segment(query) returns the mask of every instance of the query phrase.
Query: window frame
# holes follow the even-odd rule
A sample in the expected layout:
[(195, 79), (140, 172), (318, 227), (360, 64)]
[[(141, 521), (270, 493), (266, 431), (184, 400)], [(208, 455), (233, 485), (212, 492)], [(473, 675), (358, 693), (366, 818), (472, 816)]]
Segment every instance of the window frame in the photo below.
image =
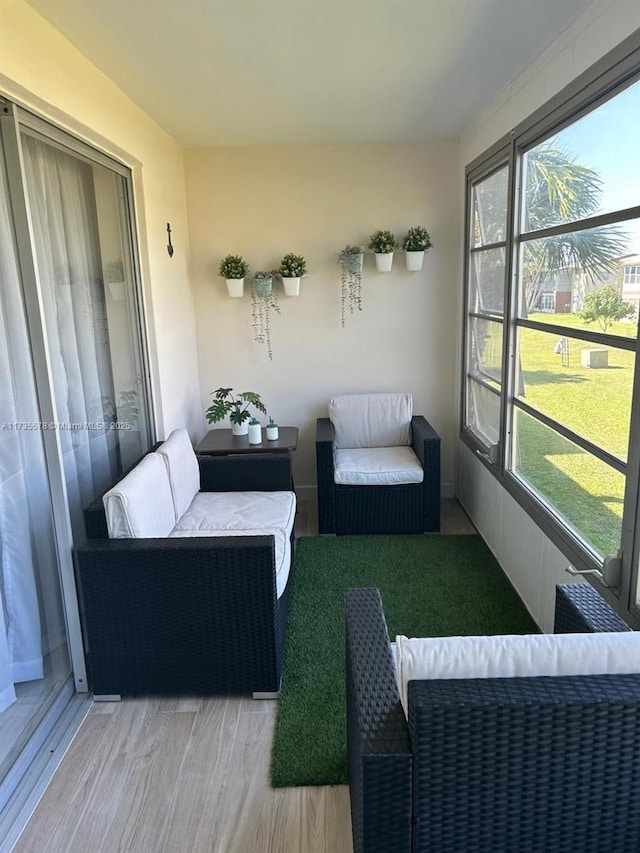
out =
[[(602, 562), (561, 522), (555, 513), (515, 476), (509, 465), (513, 443), (512, 420), (516, 408), (529, 409), (516, 400), (517, 329), (526, 327), (564, 335), (564, 328), (518, 317), (518, 292), (520, 248), (527, 240), (640, 217), (640, 205), (533, 232), (522, 232), (522, 167), (524, 155), (538, 144), (573, 123), (640, 79), (640, 34), (639, 30), (627, 39), (466, 167), (465, 177), (464, 260), (463, 266), (464, 284), (462, 350), (462, 380), (460, 437), (491, 473), (577, 569), (602, 568)], [(505, 289), (503, 319), (503, 351), (500, 399), (500, 435), (497, 447), (491, 447), (469, 426), (467, 399), (470, 370), (469, 356), (470, 320), (474, 315), (469, 309), (473, 230), (473, 187), (504, 165), (508, 165), (507, 230), (505, 252)], [(640, 627), (640, 606), (636, 602), (640, 554), (640, 495), (640, 443), (629, 440), (621, 542), (623, 566), (620, 588), (611, 589), (598, 582), (598, 588), (629, 623)], [(635, 371), (631, 400), (630, 436), (640, 435), (640, 332), (635, 339), (621, 339), (617, 336), (572, 328), (569, 335), (588, 341), (635, 351)], [(619, 470), (619, 461), (578, 436), (578, 443), (608, 464), (614, 459)], [(574, 440), (570, 429), (567, 437)]]

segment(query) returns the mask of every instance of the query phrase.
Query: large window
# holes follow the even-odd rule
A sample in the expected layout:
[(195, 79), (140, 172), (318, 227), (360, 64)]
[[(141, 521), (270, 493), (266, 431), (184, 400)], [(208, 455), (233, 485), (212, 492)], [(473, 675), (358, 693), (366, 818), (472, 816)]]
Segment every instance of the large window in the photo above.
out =
[(502, 165), (491, 174), (474, 184), (471, 190), (471, 217), (469, 239), (468, 294), (468, 314), (467, 358), (468, 370), (466, 397), (469, 426), (482, 442), (492, 445), (498, 444), (502, 380), (503, 329), (505, 296), (505, 266), (508, 168)]
[(573, 560), (582, 567), (602, 566), (607, 558), (622, 555), (623, 567), (617, 591), (623, 610), (638, 610), (638, 541), (634, 541), (638, 503), (638, 457), (631, 440), (633, 422), (640, 423), (640, 395), (634, 390), (638, 343), (638, 261), (640, 254), (640, 181), (638, 174), (637, 118), (640, 113), (640, 83), (628, 76), (594, 98), (594, 81), (586, 91), (558, 101), (566, 106), (522, 125), (503, 146), (468, 169), (467, 220), (468, 235), (463, 436), (472, 449), (479, 450), (494, 473)]

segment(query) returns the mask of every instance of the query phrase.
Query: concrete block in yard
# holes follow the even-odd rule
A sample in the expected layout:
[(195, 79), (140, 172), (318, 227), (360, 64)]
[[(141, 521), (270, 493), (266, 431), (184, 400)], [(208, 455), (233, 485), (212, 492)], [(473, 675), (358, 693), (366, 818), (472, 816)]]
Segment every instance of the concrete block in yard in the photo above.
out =
[(608, 355), (609, 351), (606, 349), (581, 349), (581, 363), (583, 367), (594, 368), (608, 368)]

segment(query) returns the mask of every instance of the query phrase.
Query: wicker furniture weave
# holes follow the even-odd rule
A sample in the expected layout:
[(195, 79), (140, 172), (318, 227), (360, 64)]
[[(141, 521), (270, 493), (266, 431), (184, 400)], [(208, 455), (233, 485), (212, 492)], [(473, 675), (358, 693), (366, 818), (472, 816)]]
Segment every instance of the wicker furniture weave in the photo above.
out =
[[(201, 537), (161, 539), (108, 539), (101, 498), (84, 511), (88, 542), (75, 553), (86, 635), (91, 686), (95, 695), (190, 694), (275, 693), (279, 690), (284, 658), (284, 642), (292, 574), (280, 599), (276, 595), (275, 552), (274, 536)], [(290, 483), (290, 464), (284, 455), (199, 458), (202, 491), (287, 491)]]
[(334, 428), (329, 418), (317, 418), (316, 435), (316, 450), (319, 534), (411, 533), (440, 532), (440, 436), (422, 415), (414, 415), (411, 421), (412, 447), (424, 471), (424, 482), (399, 485), (339, 485), (334, 482)]
[[(346, 590), (347, 736), (354, 853), (607, 853), (637, 853), (640, 846), (640, 675), (626, 675), (415, 681), (409, 683), (409, 724), (405, 719), (398, 696), (386, 624), (378, 589)], [(575, 584), (557, 588), (556, 631), (566, 630), (565, 617), (575, 626), (585, 606), (589, 631), (623, 630), (625, 626), (591, 586), (584, 584), (576, 595)]]

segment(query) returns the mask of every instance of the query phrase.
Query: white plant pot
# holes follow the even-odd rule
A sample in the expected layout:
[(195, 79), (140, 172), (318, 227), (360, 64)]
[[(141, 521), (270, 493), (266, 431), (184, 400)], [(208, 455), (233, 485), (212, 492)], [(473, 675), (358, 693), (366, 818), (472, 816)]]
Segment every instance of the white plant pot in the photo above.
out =
[(244, 286), (244, 279), (226, 279), (227, 290), (230, 297), (239, 298), (243, 296)]
[(248, 434), (249, 426), (247, 421), (240, 424), (232, 423), (232, 434), (238, 436), (243, 436)]
[(248, 424), (248, 436), (249, 444), (260, 444), (262, 441), (262, 430), (260, 424)]
[(376, 267), (378, 272), (388, 272), (392, 269), (393, 258), (394, 252), (388, 253), (375, 253), (375, 257)]
[(405, 251), (406, 269), (409, 271), (419, 271), (422, 269), (424, 257), (424, 250), (416, 251), (410, 251)]
[(284, 285), (284, 291), (286, 296), (298, 296), (300, 292), (300, 277), (282, 277), (283, 287)]
[(266, 426), (266, 435), (267, 439), (271, 441), (279, 439), (279, 434), (278, 425), (272, 426)]

